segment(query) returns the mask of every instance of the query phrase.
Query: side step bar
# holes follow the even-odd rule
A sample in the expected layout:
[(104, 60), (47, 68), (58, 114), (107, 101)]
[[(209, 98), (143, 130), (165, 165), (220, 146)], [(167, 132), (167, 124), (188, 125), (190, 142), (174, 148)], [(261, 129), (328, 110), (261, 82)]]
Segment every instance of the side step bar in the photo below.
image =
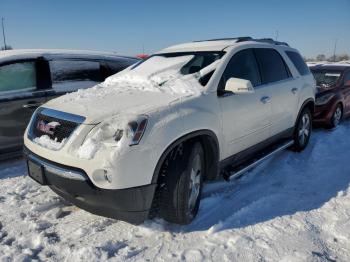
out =
[(227, 175), (223, 177), (228, 181), (239, 177), (263, 162), (283, 150), (293, 145), (294, 141), (290, 141), (286, 142), (280, 146), (269, 152), (258, 159), (256, 159), (252, 162), (248, 162), (244, 167), (236, 171), (231, 172), (231, 174), (227, 174)]

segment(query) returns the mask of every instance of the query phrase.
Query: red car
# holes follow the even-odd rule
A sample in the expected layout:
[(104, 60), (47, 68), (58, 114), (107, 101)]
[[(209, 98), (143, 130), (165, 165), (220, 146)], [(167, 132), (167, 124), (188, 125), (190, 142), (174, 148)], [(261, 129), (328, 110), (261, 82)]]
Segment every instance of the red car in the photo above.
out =
[(330, 128), (334, 128), (339, 124), (343, 117), (346, 117), (350, 115), (350, 64), (324, 64), (310, 67), (316, 81), (317, 90), (316, 99), (316, 103), (314, 115), (314, 123), (322, 125)]

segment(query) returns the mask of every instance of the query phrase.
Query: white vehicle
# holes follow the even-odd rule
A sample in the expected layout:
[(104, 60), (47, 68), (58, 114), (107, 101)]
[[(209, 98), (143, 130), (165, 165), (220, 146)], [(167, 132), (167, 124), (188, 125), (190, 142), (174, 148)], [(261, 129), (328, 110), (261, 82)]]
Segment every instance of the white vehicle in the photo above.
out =
[(40, 184), (49, 186), (59, 195), (78, 206), (93, 213), (135, 223), (139, 223), (156, 214), (173, 223), (186, 224), (191, 222), (197, 214), (203, 182), (221, 178), (230, 179), (239, 176), (263, 160), (284, 148), (292, 148), (296, 151), (301, 151), (307, 146), (311, 133), (312, 114), (314, 109), (315, 85), (313, 77), (297, 50), (290, 48), (287, 44), (269, 39), (253, 39), (249, 37), (208, 40), (176, 45), (163, 50), (111, 77), (98, 86), (66, 95), (51, 101), (36, 110), (25, 133), (25, 153), (28, 163), (29, 175)]

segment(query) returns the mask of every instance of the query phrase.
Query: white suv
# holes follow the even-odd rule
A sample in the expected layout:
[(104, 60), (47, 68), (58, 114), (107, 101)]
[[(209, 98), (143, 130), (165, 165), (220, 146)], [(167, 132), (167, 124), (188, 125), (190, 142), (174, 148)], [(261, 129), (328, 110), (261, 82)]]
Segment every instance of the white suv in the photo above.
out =
[(78, 206), (93, 213), (138, 224), (151, 216), (158, 215), (173, 223), (186, 224), (191, 222), (198, 212), (203, 182), (223, 177), (227, 179), (239, 176), (271, 155), (287, 147), (299, 152), (307, 146), (311, 132), (312, 115), (314, 108), (315, 86), (314, 79), (297, 50), (290, 48), (287, 44), (269, 39), (253, 39), (248, 37), (193, 42), (169, 47), (109, 78), (103, 83), (87, 90), (82, 90), (53, 100), (39, 108), (33, 116), (25, 134), (25, 154), (28, 164), (29, 175), (40, 184), (49, 186), (59, 195)]

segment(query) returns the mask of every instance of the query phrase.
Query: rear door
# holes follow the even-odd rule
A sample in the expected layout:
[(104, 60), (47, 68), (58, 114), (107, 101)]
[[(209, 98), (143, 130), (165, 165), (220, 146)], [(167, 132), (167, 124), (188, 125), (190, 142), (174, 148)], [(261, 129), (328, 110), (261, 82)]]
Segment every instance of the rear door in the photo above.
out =
[(262, 76), (263, 85), (268, 85), (271, 93), (271, 137), (277, 135), (290, 128), (294, 125), (294, 115), (298, 101), (298, 93), (299, 89), (291, 74), (289, 69), (286, 64), (281, 55), (277, 50), (270, 48), (257, 48), (254, 49)]
[(21, 149), (23, 142), (23, 134), (32, 114), (36, 108), (45, 102), (45, 87), (41, 85), (45, 82), (43, 74), (39, 72), (42, 65), (38, 60), (25, 60), (21, 61), (15, 61), (0, 65), (0, 153), (7, 153)]
[(222, 110), (223, 126), (223, 131), (226, 142), (226, 157), (236, 154), (267, 139), (270, 133), (271, 111), (271, 105), (269, 102), (270, 91), (268, 86), (262, 86), (259, 70), (255, 56), (252, 49), (245, 49), (233, 55), (224, 72), (219, 86), (218, 95), (224, 88), (227, 80), (231, 77), (250, 80), (256, 91), (250, 94), (243, 94), (223, 93), (219, 98), (219, 102)]

